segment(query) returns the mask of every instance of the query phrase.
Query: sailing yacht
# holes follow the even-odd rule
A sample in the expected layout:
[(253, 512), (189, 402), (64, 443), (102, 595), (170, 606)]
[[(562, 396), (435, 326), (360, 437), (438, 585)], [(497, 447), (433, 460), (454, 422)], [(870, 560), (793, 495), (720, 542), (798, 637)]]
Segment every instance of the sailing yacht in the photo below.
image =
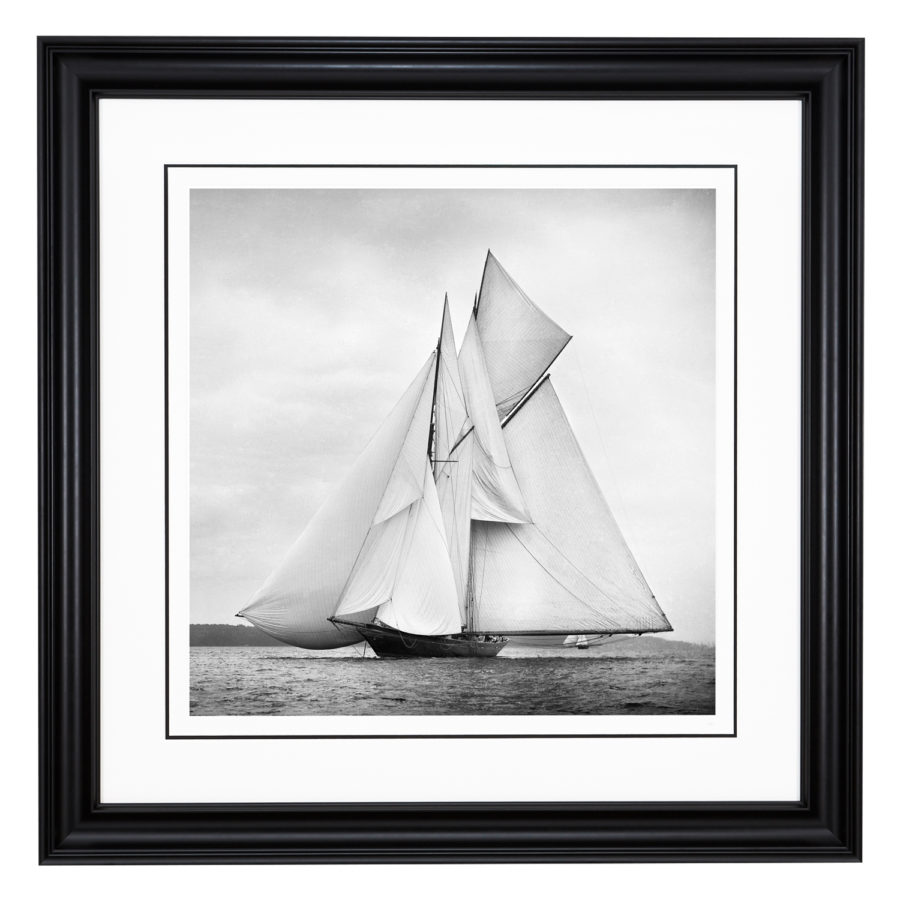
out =
[(378, 657), (492, 657), (514, 640), (564, 646), (573, 634), (590, 642), (613, 635), (673, 630), (634, 558), (593, 475), (551, 383), (549, 369), (572, 337), (536, 306), (488, 250), (479, 291), (458, 354), (445, 296), (439, 343), (334, 493), (322, 506), (281, 562), (238, 615), (285, 643), (308, 649), (338, 648), (366, 640)]

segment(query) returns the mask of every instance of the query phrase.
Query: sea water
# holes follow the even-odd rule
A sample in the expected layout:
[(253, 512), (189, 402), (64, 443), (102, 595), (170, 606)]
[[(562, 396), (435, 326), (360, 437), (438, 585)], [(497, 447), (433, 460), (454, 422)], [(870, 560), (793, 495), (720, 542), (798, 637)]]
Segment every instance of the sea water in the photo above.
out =
[(662, 640), (652, 645), (625, 642), (582, 650), (543, 649), (508, 646), (495, 658), (379, 660), (361, 646), (332, 651), (307, 651), (289, 647), (192, 647), (190, 653), (190, 711), (192, 715), (287, 715), (576, 715), (709, 715), (715, 712), (715, 669), (713, 648), (681, 644), (668, 650)]

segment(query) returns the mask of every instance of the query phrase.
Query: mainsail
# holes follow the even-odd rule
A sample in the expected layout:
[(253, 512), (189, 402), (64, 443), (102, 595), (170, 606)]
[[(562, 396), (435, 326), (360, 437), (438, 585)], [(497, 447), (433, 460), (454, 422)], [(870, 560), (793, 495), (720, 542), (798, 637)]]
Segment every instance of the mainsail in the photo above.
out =
[(671, 629), (636, 563), (595, 480), (551, 384), (546, 377), (503, 428), (507, 447), (533, 521), (522, 525), (474, 522), (471, 546), (475, 629), (503, 633), (638, 633)]
[(538, 308), (510, 276), (492, 253), (488, 251), (476, 307), (478, 325), (486, 366), (496, 405), (501, 418), (505, 417), (542, 376), (572, 337)]

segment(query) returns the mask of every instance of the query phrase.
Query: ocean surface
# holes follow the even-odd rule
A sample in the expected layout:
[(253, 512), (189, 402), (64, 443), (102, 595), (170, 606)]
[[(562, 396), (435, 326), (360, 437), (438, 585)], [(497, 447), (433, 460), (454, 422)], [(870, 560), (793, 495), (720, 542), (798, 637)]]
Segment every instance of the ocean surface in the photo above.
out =
[(307, 651), (289, 647), (204, 646), (190, 648), (190, 710), (192, 715), (524, 715), (601, 715), (707, 715), (715, 713), (713, 648), (656, 640), (639, 639), (581, 650), (568, 650), (508, 647), (496, 658), (379, 660), (358, 646), (331, 651)]

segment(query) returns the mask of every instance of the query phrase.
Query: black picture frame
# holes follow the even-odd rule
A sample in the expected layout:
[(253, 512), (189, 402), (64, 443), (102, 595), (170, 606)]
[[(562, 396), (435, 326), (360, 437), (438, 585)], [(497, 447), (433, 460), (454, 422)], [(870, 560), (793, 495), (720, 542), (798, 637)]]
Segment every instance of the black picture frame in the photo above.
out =
[[(39, 859), (44, 863), (518, 862), (856, 860), (861, 858), (862, 292), (863, 43), (862, 39), (464, 39), (114, 38), (38, 38), (39, 167), (40, 781)], [(801, 513), (801, 799), (797, 802), (593, 803), (104, 804), (99, 801), (99, 528), (98, 101), (102, 97), (669, 99), (798, 99), (803, 109)]]

